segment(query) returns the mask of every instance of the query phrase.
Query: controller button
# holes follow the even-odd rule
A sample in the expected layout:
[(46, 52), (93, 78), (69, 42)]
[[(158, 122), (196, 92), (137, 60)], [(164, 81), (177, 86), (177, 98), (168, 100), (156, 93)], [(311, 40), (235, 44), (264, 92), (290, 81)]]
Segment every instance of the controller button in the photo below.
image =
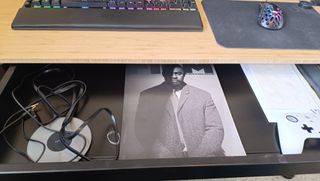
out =
[(302, 129), (308, 131), (310, 133), (312, 133), (313, 128), (311, 127), (309, 127), (305, 124), (304, 123), (302, 128), (301, 126)]
[(296, 123), (297, 121), (298, 123), (298, 118), (296, 118), (296, 117), (291, 115), (287, 115), (286, 118), (288, 121)]

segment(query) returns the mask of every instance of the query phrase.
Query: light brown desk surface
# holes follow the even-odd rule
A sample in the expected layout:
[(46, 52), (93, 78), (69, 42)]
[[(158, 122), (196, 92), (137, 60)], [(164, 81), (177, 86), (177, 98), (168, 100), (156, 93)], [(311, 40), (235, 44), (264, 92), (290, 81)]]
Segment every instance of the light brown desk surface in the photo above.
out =
[[(225, 48), (217, 44), (202, 7), (200, 1), (197, 1), (204, 27), (203, 32), (174, 32), (108, 31), (52, 31), (42, 30), (20, 31), (11, 29), (11, 23), (19, 7), (23, 5), (24, 0), (7, 0), (1, 2), (0, 11), (0, 63), (320, 63), (320, 50), (285, 50)], [(317, 11), (320, 12), (320, 8), (316, 7)], [(279, 0), (282, 1), (293, 1), (291, 0)]]

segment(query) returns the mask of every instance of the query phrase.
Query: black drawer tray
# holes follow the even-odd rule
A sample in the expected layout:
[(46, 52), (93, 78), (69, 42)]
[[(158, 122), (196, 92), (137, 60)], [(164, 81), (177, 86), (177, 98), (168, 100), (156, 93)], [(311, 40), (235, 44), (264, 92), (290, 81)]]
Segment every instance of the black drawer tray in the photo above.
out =
[[(47, 178), (62, 179), (66, 177), (92, 179), (96, 178), (117, 179), (169, 179), (202, 178), (232, 177), (243, 176), (278, 175), (289, 175), (320, 172), (320, 154), (314, 151), (296, 155), (285, 156), (281, 154), (278, 146), (276, 124), (270, 124), (266, 119), (239, 65), (214, 65), (223, 89), (232, 115), (247, 156), (195, 158), (153, 159), (119, 160), (105, 160), (83, 161), (68, 163), (31, 163), (8, 148), (1, 136), (0, 141), (1, 150), (0, 161), (0, 180), (8, 179), (13, 180), (17, 179)], [(109, 64), (97, 65), (71, 64), (73, 65), (55, 65), (71, 67), (75, 72), (76, 78), (83, 81), (87, 84), (87, 99), (85, 108), (80, 111), (79, 117), (87, 117), (100, 107), (107, 107), (113, 111), (121, 129), (121, 124), (124, 93), (125, 71), (126, 65), (113, 65)], [(30, 64), (20, 64), (18, 65), (9, 65), (0, 82), (0, 105), (1, 109), (0, 122), (1, 127), (5, 120), (18, 109), (11, 96), (11, 91), (27, 73), (40, 69), (44, 65)], [(98, 121), (92, 127), (94, 140), (87, 154), (92, 155), (112, 156), (116, 151), (111, 145), (101, 145), (105, 129)], [(11, 137), (19, 142), (19, 133), (11, 133)], [(34, 98), (28, 95), (21, 101), (28, 102)], [(28, 93), (27, 88), (20, 96), (24, 96)]]

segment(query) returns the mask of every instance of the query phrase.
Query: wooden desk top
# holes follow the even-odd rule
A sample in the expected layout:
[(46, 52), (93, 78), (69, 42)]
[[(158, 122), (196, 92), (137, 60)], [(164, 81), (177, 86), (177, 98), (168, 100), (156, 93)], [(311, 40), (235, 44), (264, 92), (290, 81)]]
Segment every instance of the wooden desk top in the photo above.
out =
[[(51, 31), (43, 30), (19, 31), (11, 29), (11, 23), (17, 11), (22, 5), (25, 0), (10, 0), (2, 2), (0, 9), (0, 63), (320, 63), (320, 50), (285, 50), (253, 49), (225, 48), (217, 44), (202, 7), (200, 1), (197, 1), (204, 27), (203, 32), (153, 32), (121, 31)], [(320, 12), (320, 7), (316, 7), (316, 11)], [(291, 0), (279, 0), (282, 1), (293, 1)]]

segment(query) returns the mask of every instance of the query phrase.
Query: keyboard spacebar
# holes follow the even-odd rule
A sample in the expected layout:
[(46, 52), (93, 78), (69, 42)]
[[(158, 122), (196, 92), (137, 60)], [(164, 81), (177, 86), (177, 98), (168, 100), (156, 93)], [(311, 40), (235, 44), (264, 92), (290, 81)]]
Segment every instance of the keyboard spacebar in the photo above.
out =
[(159, 30), (163, 29), (170, 30), (185, 30), (198, 31), (202, 30), (202, 23), (198, 12), (194, 11), (148, 11), (140, 10), (142, 11), (120, 10), (98, 9), (61, 8), (63, 9), (27, 8), (20, 8), (12, 24), (12, 29), (76, 29), (80, 28), (97, 29), (152, 29)]

